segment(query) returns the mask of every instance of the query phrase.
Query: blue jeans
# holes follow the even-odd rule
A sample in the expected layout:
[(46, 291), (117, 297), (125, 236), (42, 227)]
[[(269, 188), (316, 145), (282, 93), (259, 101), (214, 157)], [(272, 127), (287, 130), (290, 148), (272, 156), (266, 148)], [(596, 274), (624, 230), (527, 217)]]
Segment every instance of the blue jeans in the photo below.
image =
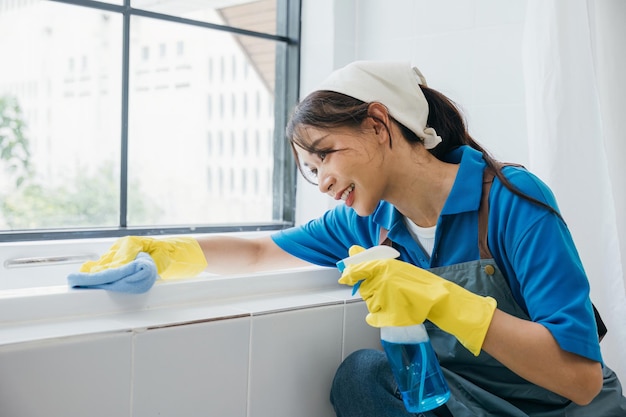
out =
[(401, 395), (389, 366), (384, 352), (376, 350), (359, 350), (351, 354), (345, 359), (336, 372), (332, 386), (330, 399), (337, 417), (409, 417), (422, 416), (426, 417), (443, 416), (452, 416), (445, 406), (424, 414), (417, 414), (409, 413), (405, 408)]

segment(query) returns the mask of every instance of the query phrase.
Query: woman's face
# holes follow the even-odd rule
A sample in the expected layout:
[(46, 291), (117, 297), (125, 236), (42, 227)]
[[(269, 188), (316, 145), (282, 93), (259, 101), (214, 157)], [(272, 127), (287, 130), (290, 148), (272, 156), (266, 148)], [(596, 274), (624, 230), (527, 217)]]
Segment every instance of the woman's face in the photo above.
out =
[(302, 171), (312, 182), (317, 183), (320, 191), (329, 195), (336, 200), (343, 200), (347, 206), (351, 207), (361, 216), (371, 215), (383, 196), (385, 180), (383, 165), (386, 142), (382, 143), (377, 132), (373, 126), (373, 122), (365, 122), (361, 128), (338, 128), (330, 130), (323, 130), (310, 127), (305, 127), (302, 131), (306, 136), (311, 149), (315, 149), (315, 153), (294, 145)]

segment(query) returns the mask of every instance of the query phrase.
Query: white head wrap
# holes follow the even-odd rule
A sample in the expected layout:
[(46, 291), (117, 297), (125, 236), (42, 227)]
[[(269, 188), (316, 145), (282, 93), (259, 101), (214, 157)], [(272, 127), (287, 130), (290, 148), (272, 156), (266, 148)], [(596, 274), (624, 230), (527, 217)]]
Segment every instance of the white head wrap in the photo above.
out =
[(391, 116), (416, 134), (423, 142), (426, 149), (431, 149), (437, 146), (442, 140), (437, 134), (434, 129), (426, 126), (429, 111), (428, 104), (419, 84), (426, 86), (426, 80), (418, 69), (405, 62), (355, 61), (335, 71), (315, 89), (320, 90), (328, 90), (344, 94), (368, 103), (374, 101), (379, 102), (386, 106)]

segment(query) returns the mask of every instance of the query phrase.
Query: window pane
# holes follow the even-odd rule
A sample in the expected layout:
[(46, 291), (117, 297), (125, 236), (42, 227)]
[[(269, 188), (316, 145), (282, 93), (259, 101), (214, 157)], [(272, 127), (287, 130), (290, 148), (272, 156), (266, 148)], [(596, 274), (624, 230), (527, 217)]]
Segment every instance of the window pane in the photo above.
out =
[[(268, 222), (272, 220), (274, 97), (276, 47), (273, 41), (247, 38), (209, 29), (133, 16), (131, 21), (129, 131), (129, 194), (148, 197), (153, 210), (147, 211), (144, 199), (129, 200), (128, 225), (133, 226)], [(249, 146), (251, 138), (258, 138), (256, 147)]]
[(0, 2), (0, 49), (3, 55), (0, 70), (0, 230), (34, 229), (95, 226), (116, 226), (119, 222), (119, 191), (121, 88), (121, 58), (122, 20), (120, 15), (53, 2)]
[(270, 34), (285, 35), (284, 33), (277, 33), (276, 16), (276, 0), (226, 0), (210, 1), (188, 0), (131, 0), (132, 7), (139, 9), (171, 15), (179, 17), (248, 30)]

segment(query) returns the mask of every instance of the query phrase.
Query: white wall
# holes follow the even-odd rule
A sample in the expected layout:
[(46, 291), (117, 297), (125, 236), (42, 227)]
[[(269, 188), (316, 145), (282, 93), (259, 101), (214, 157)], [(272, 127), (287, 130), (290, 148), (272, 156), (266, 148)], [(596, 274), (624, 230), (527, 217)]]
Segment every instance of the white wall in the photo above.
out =
[[(333, 70), (358, 59), (410, 61), (421, 69), (430, 86), (444, 93), (460, 105), (466, 116), (470, 133), (500, 160), (528, 164), (521, 46), (524, 23), (526, 0), (447, 0), (443, 1), (415, 0), (303, 0), (301, 90), (303, 97)], [(303, 182), (298, 187), (298, 223), (316, 217), (335, 204), (329, 197), (321, 196), (315, 187)]]

